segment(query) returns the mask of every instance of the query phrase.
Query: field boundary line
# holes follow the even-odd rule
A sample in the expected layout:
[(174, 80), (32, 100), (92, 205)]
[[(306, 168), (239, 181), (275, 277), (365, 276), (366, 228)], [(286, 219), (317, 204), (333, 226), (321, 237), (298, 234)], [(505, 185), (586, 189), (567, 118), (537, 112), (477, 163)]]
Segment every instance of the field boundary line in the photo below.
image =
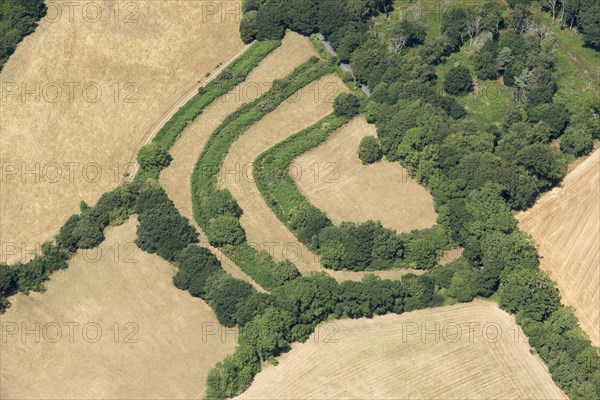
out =
[(218, 77), (220, 73), (247, 51), (251, 46), (251, 44), (246, 44), (239, 52), (224, 64), (219, 67), (217, 71), (213, 74), (205, 81), (201, 83), (197, 83), (189, 90), (173, 105), (164, 113), (162, 118), (154, 124), (149, 132), (138, 144), (133, 154), (130, 158), (128, 165), (133, 165), (129, 174), (125, 177), (124, 182), (132, 182), (139, 170), (139, 165), (136, 160), (137, 155), (141, 148), (151, 142), (162, 128), (175, 114), (179, 110), (197, 94), (199, 89), (205, 86)]

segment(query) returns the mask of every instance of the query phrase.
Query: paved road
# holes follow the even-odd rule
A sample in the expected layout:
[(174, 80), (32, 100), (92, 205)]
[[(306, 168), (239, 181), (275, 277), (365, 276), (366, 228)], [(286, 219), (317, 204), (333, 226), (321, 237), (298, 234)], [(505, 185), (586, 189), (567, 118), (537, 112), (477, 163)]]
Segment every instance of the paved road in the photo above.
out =
[(213, 80), (229, 65), (251, 47), (250, 43), (243, 47), (241, 51), (224, 64), (204, 82), (195, 84), (194, 87), (184, 94), (163, 116), (160, 120), (156, 122), (150, 131), (143, 140), (137, 147), (128, 164), (133, 166), (125, 180), (128, 182), (132, 182), (139, 170), (139, 165), (136, 160), (137, 154), (140, 148), (150, 143), (162, 128), (182, 106), (183, 106), (193, 97), (198, 93), (199, 88), (205, 86)]
[[(325, 48), (327, 52), (336, 57), (338, 56), (333, 47), (325, 38), (321, 33), (317, 33), (317, 37), (321, 42)], [(345, 63), (340, 63), (340, 67), (343, 71), (351, 74), (354, 78), (356, 80), (352, 69), (350, 65)], [(360, 86), (364, 93), (368, 96), (370, 96), (370, 90), (367, 85), (361, 84)]]

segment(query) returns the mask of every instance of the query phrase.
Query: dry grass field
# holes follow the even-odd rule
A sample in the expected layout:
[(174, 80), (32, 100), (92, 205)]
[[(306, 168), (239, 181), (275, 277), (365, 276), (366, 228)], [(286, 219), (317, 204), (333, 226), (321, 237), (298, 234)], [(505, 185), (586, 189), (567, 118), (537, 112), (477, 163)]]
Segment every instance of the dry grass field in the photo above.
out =
[(542, 196), (531, 209), (518, 215), (520, 229), (530, 233), (538, 246), (541, 257), (541, 266), (557, 284), (564, 303), (574, 307), (582, 327), (589, 335), (594, 345), (600, 346), (600, 150), (596, 150), (593, 154), (567, 175), (561, 186)]
[[(171, 280), (175, 269), (160, 257), (143, 252), (134, 246), (136, 219), (132, 218), (122, 226), (107, 229), (105, 241), (97, 249), (78, 253), (65, 271), (56, 272), (48, 283), (46, 292), (27, 296), (20, 294), (10, 299), (13, 304), (1, 318), (2, 336), (0, 398), (23, 399), (151, 399), (190, 399), (203, 397), (206, 375), (212, 367), (235, 349), (235, 331), (222, 330), (209, 306), (203, 301), (175, 288)], [(35, 332), (38, 323), (39, 344), (33, 333), (22, 336), (23, 328)], [(10, 334), (16, 326), (17, 332)]]
[(232, 146), (222, 166), (218, 181), (219, 188), (228, 188), (244, 212), (240, 221), (246, 232), (248, 241), (257, 247), (267, 250), (272, 247), (272, 256), (277, 261), (287, 258), (294, 262), (302, 273), (322, 271), (318, 258), (303, 245), (298, 240), (276, 216), (266, 204), (254, 182), (252, 175), (252, 163), (260, 154), (277, 143), (320, 120), (333, 111), (333, 99), (337, 93), (348, 90), (344, 84), (337, 76), (328, 75), (302, 89), (298, 95), (283, 103), (274, 111), (270, 113), (246, 131)]
[(306, 343), (293, 345), (292, 350), (280, 357), (278, 366), (269, 366), (259, 373), (250, 388), (238, 398), (243, 399), (395, 399), (565, 399), (566, 397), (553, 381), (541, 359), (531, 354), (524, 337), (516, 335), (514, 318), (490, 302), (476, 301), (471, 303), (407, 313), (402, 315), (390, 315), (368, 319), (331, 321), (319, 326)]
[[(191, 178), (196, 162), (212, 132), (220, 125), (227, 116), (244, 104), (253, 100), (270, 89), (273, 80), (285, 77), (295, 68), (315, 54), (313, 47), (308, 39), (298, 34), (291, 32), (285, 36), (281, 46), (272, 53), (253, 70), (244, 82), (209, 106), (193, 123), (188, 126), (170, 151), (173, 160), (169, 167), (162, 171), (160, 178), (160, 182), (181, 213), (189, 219), (199, 232), (203, 232), (195, 222), (193, 215), (191, 192)], [(218, 255), (225, 269), (234, 276), (252, 283), (259, 290), (261, 289), (252, 279), (218, 250), (209, 245), (205, 239), (201, 243), (205, 245)]]
[[(433, 199), (427, 190), (411, 178), (406, 170), (397, 162), (382, 161), (364, 166), (358, 157), (357, 152), (361, 139), (367, 136), (376, 136), (376, 126), (367, 123), (361, 115), (334, 133), (330, 139), (321, 145), (297, 158), (291, 168), (292, 175), (301, 191), (311, 203), (324, 212), (336, 225), (344, 221), (361, 222), (369, 220), (380, 220), (385, 227), (392, 228), (400, 232), (408, 232), (433, 226), (437, 216), (433, 206)], [(297, 170), (303, 174), (293, 173)]]
[[(15, 262), (23, 255), (19, 248), (31, 249), (38, 243), (51, 238), (69, 215), (77, 211), (80, 200), (94, 203), (100, 195), (118, 184), (127, 166), (150, 129), (172, 105), (210, 72), (214, 74), (217, 65), (232, 58), (243, 48), (238, 31), (240, 12), (240, 1), (154, 1), (54, 2), (35, 33), (25, 38), (0, 74), (1, 97), (0, 114), (0, 155), (2, 171), (0, 218), (1, 261)], [(72, 5), (70, 19), (68, 3)]]

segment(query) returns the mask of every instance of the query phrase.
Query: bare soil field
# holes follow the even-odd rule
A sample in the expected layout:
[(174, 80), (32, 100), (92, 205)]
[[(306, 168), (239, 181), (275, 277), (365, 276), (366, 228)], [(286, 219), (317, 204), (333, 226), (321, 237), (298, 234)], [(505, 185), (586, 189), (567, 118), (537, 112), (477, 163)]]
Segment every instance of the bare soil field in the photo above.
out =
[(221, 168), (218, 183), (219, 189), (228, 188), (244, 212), (240, 221), (246, 232), (248, 240), (255, 247), (269, 251), (275, 260), (289, 259), (296, 264), (302, 274), (324, 270), (317, 257), (303, 245), (296, 238), (268, 207), (255, 184), (252, 174), (252, 163), (260, 154), (277, 143), (320, 120), (333, 111), (333, 100), (339, 92), (348, 90), (342, 81), (335, 75), (328, 75), (304, 88), (247, 130), (232, 146)]
[(80, 199), (93, 204), (101, 194), (119, 184), (129, 163), (153, 125), (184, 95), (209, 73), (215, 73), (217, 65), (230, 59), (244, 47), (239, 37), (240, 1), (211, 2), (187, 0), (177, 1), (52, 2), (35, 33), (25, 38), (0, 74), (0, 157), (1, 161), (0, 260), (11, 263), (28, 256), (25, 252), (34, 249), (37, 244), (51, 238), (70, 214), (77, 212)]
[(433, 198), (427, 190), (411, 178), (406, 170), (397, 162), (390, 162), (384, 159), (374, 164), (363, 165), (357, 155), (360, 140), (367, 136), (376, 136), (376, 126), (367, 123), (364, 117), (359, 116), (333, 134), (329, 140), (294, 160), (290, 172), (304, 196), (313, 204), (320, 209), (336, 224), (346, 221), (357, 222), (364, 222), (368, 220), (380, 220), (382, 225), (400, 232), (409, 232), (415, 229), (423, 229), (435, 225), (437, 216), (433, 204)]
[(221, 252), (208, 244), (202, 231), (195, 221), (193, 214), (191, 188), (191, 177), (197, 160), (202, 152), (209, 137), (228, 115), (244, 104), (253, 100), (269, 90), (273, 80), (285, 77), (295, 68), (315, 54), (313, 47), (308, 39), (296, 33), (289, 32), (284, 39), (281, 46), (274, 51), (253, 70), (244, 82), (239, 85), (229, 93), (218, 99), (187, 127), (173, 147), (170, 152), (173, 159), (169, 167), (162, 171), (160, 178), (160, 183), (179, 210), (182, 215), (186, 216), (201, 234), (201, 243), (217, 254), (225, 269), (234, 276), (252, 283), (258, 290), (262, 290), (254, 281)]
[(250, 388), (238, 398), (242, 399), (355, 399), (359, 398), (448, 399), (567, 399), (561, 390), (556, 386), (541, 359), (531, 354), (525, 338), (516, 328), (514, 318), (490, 302), (476, 301), (470, 303), (368, 319), (331, 321), (320, 325), (305, 343), (293, 345), (292, 350), (280, 357), (278, 366), (269, 366), (259, 373)]
[(557, 284), (564, 303), (574, 307), (582, 327), (589, 335), (594, 345), (600, 346), (600, 149), (596, 151), (567, 175), (561, 186), (543, 195), (531, 209), (517, 215), (520, 229), (531, 234), (539, 248), (541, 258), (541, 266)]
[[(209, 306), (203, 301), (177, 289), (172, 283), (174, 267), (159, 257), (139, 250), (133, 243), (136, 236), (136, 219), (132, 218), (122, 226), (107, 229), (105, 241), (98, 248), (78, 253), (70, 263), (67, 270), (56, 272), (47, 284), (47, 292), (28, 295), (20, 294), (11, 298), (12, 306), (0, 319), (2, 326), (2, 350), (0, 356), (0, 397), (15, 399), (90, 399), (94, 398), (113, 399), (190, 399), (203, 397), (207, 373), (219, 361), (235, 350), (235, 331), (221, 327)], [(31, 332), (22, 336), (25, 329)]]

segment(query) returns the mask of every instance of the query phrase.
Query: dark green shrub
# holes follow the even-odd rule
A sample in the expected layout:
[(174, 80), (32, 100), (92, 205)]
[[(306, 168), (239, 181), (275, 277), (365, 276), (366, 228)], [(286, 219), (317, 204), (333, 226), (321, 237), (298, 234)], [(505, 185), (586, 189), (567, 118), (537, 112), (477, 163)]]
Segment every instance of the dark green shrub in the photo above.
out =
[(163, 189), (152, 184), (140, 194), (135, 207), (138, 213), (138, 226), (136, 243), (140, 249), (150, 253), (155, 253), (167, 260), (174, 261), (179, 252), (190, 244), (198, 241), (197, 233), (186, 218), (180, 215), (173, 203), (167, 196)]
[(257, 29), (256, 39), (260, 40), (273, 39), (280, 39), (284, 36), (286, 25), (285, 21), (286, 19), (285, 11), (282, 0), (262, 0), (256, 19)]
[(560, 306), (560, 298), (557, 290), (545, 273), (538, 269), (530, 269), (522, 268), (515, 268), (502, 279), (498, 293), (500, 301), (500, 306), (513, 314), (520, 313), (525, 317), (530, 318), (536, 321), (542, 321), (553, 313)]
[(222, 247), (227, 244), (232, 245), (238, 245), (244, 242), (246, 239), (245, 233), (238, 220), (236, 217), (229, 215), (223, 215), (210, 219), (206, 231), (209, 242), (214, 246)]
[(280, 261), (282, 262), (277, 263), (275, 268), (272, 273), (274, 282), (277, 286), (281, 286), (292, 281), (297, 278), (301, 276), (301, 274), (293, 263), (287, 260)]
[(43, 282), (47, 280), (48, 277), (43, 260), (40, 256), (36, 256), (34, 259), (24, 264), (20, 263), (15, 266), (17, 272), (19, 292), (20, 291), (27, 294), (31, 291), (39, 292), (43, 291)]
[(319, 234), (320, 231), (331, 223), (327, 217), (317, 208), (309, 204), (305, 204), (292, 216), (290, 223), (291, 228), (297, 233), (297, 236), (302, 243), (306, 244), (310, 244), (314, 236)]
[(355, 95), (346, 93), (342, 93), (335, 98), (333, 107), (336, 115), (351, 118), (358, 115), (360, 107), (360, 101)]
[(239, 326), (243, 326), (257, 316), (263, 313), (268, 308), (276, 305), (276, 298), (268, 293), (253, 292), (237, 310), (235, 319)]
[(204, 297), (206, 283), (209, 277), (213, 274), (222, 271), (220, 267), (220, 263), (214, 255), (207, 249), (194, 245), (188, 245), (178, 256), (176, 262), (179, 268), (178, 272), (173, 278), (173, 282), (176, 287), (182, 290), (188, 290), (192, 296), (199, 297)]
[(364, 165), (370, 164), (378, 161), (382, 159), (383, 154), (380, 146), (379, 141), (376, 137), (372, 136), (366, 136), (361, 140), (358, 151), (358, 156), (361, 160)]
[(593, 139), (592, 135), (588, 130), (581, 127), (568, 127), (564, 135), (561, 136), (560, 141), (560, 147), (563, 152), (579, 157), (580, 156), (585, 155), (591, 152), (593, 148)]
[(210, 194), (208, 202), (208, 208), (211, 215), (215, 216), (228, 215), (233, 216), (237, 218), (242, 215), (242, 211), (237, 202), (231, 194), (229, 190), (224, 189), (222, 190), (218, 190)]
[(137, 161), (143, 170), (158, 172), (168, 166), (172, 159), (165, 148), (156, 143), (153, 142), (142, 147), (138, 153), (137, 157)]
[(569, 113), (564, 105), (556, 104), (541, 104), (533, 108), (529, 113), (529, 122), (536, 123), (543, 120), (550, 128), (550, 138), (555, 138), (561, 135), (568, 123), (569, 119)]
[(233, 354), (228, 356), (222, 361), (217, 364), (208, 374), (206, 396), (207, 399), (224, 399), (231, 398), (245, 390), (250, 385), (255, 375), (261, 370), (260, 360), (255, 350), (250, 346), (239, 346)]
[(270, 359), (289, 349), (290, 345), (291, 328), (296, 320), (286, 312), (276, 308), (270, 307), (245, 325), (241, 329), (239, 340), (240, 345), (247, 345), (254, 349), (258, 355), (262, 360)]
[(214, 273), (208, 277), (204, 290), (206, 299), (215, 312), (220, 324), (231, 327), (236, 324), (236, 313), (254, 291), (251, 285), (244, 281), (232, 277), (226, 273)]
[(590, 7), (586, 9), (582, 8), (579, 13), (579, 22), (578, 24), (583, 34), (586, 45), (596, 50), (600, 50), (600, 4), (597, 2), (591, 2)]
[(478, 292), (478, 276), (479, 278), (478, 270), (472, 267), (465, 268), (460, 268), (455, 271), (451, 279), (447, 294), (457, 299), (460, 302), (468, 302), (474, 299)]
[(468, 93), (472, 91), (473, 87), (473, 83), (472, 78), (469, 71), (466, 67), (462, 66), (458, 66), (450, 69), (446, 75), (444, 83), (444, 88), (446, 92), (452, 95), (463, 95)]
[(9, 266), (5, 264), (0, 263), (0, 298), (9, 296), (15, 293), (18, 289), (18, 273), (17, 269)]
[(247, 44), (251, 42), (256, 38), (258, 31), (257, 17), (258, 13), (254, 9), (245, 13), (241, 21), (240, 26), (240, 34), (242, 41)]

